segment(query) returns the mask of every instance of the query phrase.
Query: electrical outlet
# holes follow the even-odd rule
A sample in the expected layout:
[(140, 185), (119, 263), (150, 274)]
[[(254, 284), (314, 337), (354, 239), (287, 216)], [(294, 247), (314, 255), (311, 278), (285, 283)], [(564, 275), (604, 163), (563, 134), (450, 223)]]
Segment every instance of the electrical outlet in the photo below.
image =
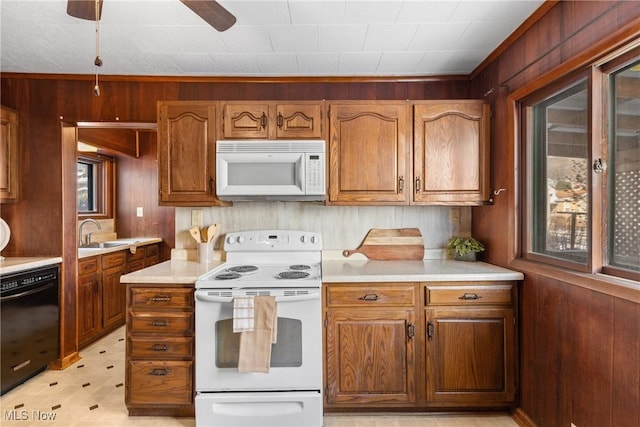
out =
[(460, 208), (450, 208), (449, 215), (449, 219), (451, 224), (453, 225), (457, 225), (460, 221), (460, 217), (461, 213)]
[(203, 210), (199, 209), (195, 209), (191, 210), (191, 225), (194, 226), (202, 227), (204, 225)]
[(136, 216), (139, 217), (143, 217), (143, 207), (137, 207), (136, 210)]

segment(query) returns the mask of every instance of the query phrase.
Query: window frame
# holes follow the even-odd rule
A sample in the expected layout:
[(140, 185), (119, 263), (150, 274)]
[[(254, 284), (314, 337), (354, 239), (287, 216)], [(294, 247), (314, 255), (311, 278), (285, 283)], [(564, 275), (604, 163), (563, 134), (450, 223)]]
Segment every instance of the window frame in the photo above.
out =
[[(620, 279), (631, 280), (640, 283), (640, 272), (609, 265), (609, 220), (611, 204), (609, 188), (611, 181), (608, 172), (599, 174), (593, 172), (594, 159), (604, 159), (609, 165), (610, 134), (610, 78), (613, 73), (640, 59), (640, 47), (635, 43), (628, 48), (615, 52), (589, 64), (583, 64), (579, 69), (550, 77), (552, 73), (532, 84), (525, 90), (515, 91), (509, 98), (513, 108), (514, 132), (517, 153), (516, 164), (521, 169), (517, 177), (522, 209), (517, 216), (516, 258), (580, 273), (608, 277), (614, 282)], [(587, 162), (589, 173), (587, 181), (589, 188), (588, 213), (588, 246), (586, 264), (581, 264), (533, 252), (531, 232), (532, 228), (531, 217), (534, 213), (532, 203), (531, 185), (532, 133), (532, 112), (530, 107), (575, 85), (587, 78), (588, 101), (588, 131), (590, 144)]]
[(94, 195), (96, 207), (95, 211), (77, 211), (78, 220), (89, 219), (113, 219), (113, 215), (115, 202), (115, 159), (111, 157), (98, 154), (81, 152), (77, 154), (76, 164), (81, 162), (94, 165), (94, 175), (95, 193)]

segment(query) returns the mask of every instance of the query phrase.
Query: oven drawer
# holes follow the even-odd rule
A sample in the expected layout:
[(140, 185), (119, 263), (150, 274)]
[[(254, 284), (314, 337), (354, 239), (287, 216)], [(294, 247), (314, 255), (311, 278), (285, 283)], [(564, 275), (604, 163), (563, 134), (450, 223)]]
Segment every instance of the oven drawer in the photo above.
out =
[(165, 359), (184, 358), (189, 359), (193, 357), (194, 348), (193, 341), (193, 337), (149, 337), (129, 336), (129, 345), (130, 357), (134, 359)]
[(327, 307), (333, 307), (366, 306), (371, 307), (394, 306), (408, 306), (412, 307), (415, 305), (416, 287), (414, 283), (391, 284), (377, 283), (371, 286), (329, 285), (326, 286), (326, 303)]
[(426, 289), (426, 300), (428, 305), (486, 305), (491, 304), (508, 305), (512, 304), (512, 284), (507, 282), (496, 282), (496, 284), (479, 285), (476, 283), (472, 285), (463, 283), (457, 284), (449, 284), (443, 285), (431, 284), (427, 284)]
[(129, 330), (131, 334), (146, 333), (159, 333), (191, 335), (194, 328), (193, 323), (193, 312), (174, 312), (168, 311), (164, 312), (160, 311), (156, 312), (151, 311), (147, 312), (138, 312), (132, 311), (130, 314)]
[(132, 287), (130, 290), (130, 303), (131, 307), (142, 307), (149, 308), (153, 307), (182, 308), (193, 307), (193, 289), (187, 288), (169, 288), (165, 289), (157, 287)]
[(126, 404), (167, 404), (186, 405), (193, 404), (193, 362), (189, 361), (130, 361), (128, 367), (129, 381), (131, 385)]

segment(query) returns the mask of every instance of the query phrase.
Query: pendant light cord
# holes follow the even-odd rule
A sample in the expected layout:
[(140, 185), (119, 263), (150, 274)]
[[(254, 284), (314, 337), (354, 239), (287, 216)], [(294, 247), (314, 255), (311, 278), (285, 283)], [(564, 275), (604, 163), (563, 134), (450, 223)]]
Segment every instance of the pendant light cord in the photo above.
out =
[(100, 58), (100, 48), (99, 43), (100, 33), (99, 20), (100, 22), (99, 9), (99, 4), (101, 0), (95, 0), (95, 8), (96, 30), (96, 57), (94, 63), (96, 67), (94, 94), (96, 96), (100, 96), (100, 90), (98, 76), (98, 70), (101, 65), (102, 67), (102, 61)]

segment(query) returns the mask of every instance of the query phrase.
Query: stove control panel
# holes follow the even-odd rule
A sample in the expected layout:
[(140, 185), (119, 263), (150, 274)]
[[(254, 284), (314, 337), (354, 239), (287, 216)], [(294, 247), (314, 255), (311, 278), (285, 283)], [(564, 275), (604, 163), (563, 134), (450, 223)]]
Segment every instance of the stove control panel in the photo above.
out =
[(320, 233), (306, 231), (292, 230), (254, 230), (252, 231), (231, 232), (227, 234), (224, 243), (224, 250), (229, 252), (240, 251), (244, 252), (253, 251), (318, 251), (322, 250), (322, 241)]

